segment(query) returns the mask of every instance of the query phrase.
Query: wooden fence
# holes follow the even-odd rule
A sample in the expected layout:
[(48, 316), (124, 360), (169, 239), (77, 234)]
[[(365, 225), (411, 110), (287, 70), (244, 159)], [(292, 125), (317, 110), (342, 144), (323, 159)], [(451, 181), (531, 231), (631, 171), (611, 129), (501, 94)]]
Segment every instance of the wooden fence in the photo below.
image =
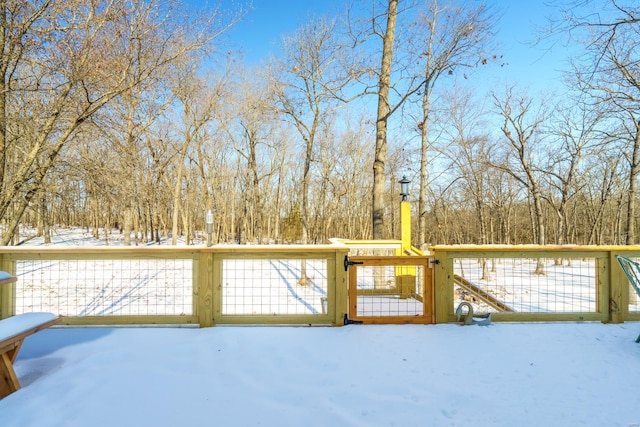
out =
[[(345, 267), (345, 257), (356, 253), (357, 242), (326, 245), (296, 246), (134, 247), (0, 247), (0, 270), (19, 276), (16, 284), (0, 287), (0, 319), (27, 311), (49, 311), (65, 316), (63, 323), (73, 325), (159, 324), (212, 326), (222, 324), (292, 324), (343, 325), (349, 310), (349, 274)], [(640, 320), (640, 308), (615, 257), (616, 253), (639, 259), (640, 246), (432, 246), (429, 250), (431, 272), (427, 276), (433, 278), (433, 312), (436, 323), (457, 322), (455, 307), (463, 301), (470, 301), (478, 311), (491, 311), (493, 321), (586, 321), (619, 322)], [(400, 241), (385, 241), (381, 246), (386, 252)], [(366, 242), (367, 251), (376, 249), (376, 243)], [(542, 274), (534, 274), (534, 269), (542, 266)]]
[(25, 311), (49, 311), (64, 316), (63, 324), (75, 325), (158, 324), (211, 326), (215, 324), (342, 324), (344, 315), (347, 311), (346, 294), (347, 277), (343, 265), (348, 249), (331, 245), (312, 246), (218, 246), (209, 248), (195, 247), (89, 247), (62, 248), (56, 247), (40, 247), (36, 248), (0, 247), (0, 269), (18, 277), (17, 284), (0, 288), (0, 319)]
[[(498, 302), (506, 305), (507, 309), (497, 304), (483, 304), (488, 311), (492, 311), (493, 321), (597, 321), (617, 323), (640, 320), (640, 307), (625, 275), (615, 258), (618, 253), (633, 258), (640, 258), (640, 246), (564, 246), (494, 245), (480, 246), (472, 245), (446, 246), (442, 245), (429, 248), (434, 259), (434, 282), (436, 324), (456, 321), (454, 308), (458, 302), (469, 299), (482, 305), (481, 296), (464, 289), (464, 284), (460, 279), (480, 285), (484, 292), (488, 289)], [(465, 267), (476, 265), (476, 275), (464, 271)], [(504, 274), (500, 274), (496, 265), (500, 265)], [(536, 274), (538, 266), (541, 270)]]

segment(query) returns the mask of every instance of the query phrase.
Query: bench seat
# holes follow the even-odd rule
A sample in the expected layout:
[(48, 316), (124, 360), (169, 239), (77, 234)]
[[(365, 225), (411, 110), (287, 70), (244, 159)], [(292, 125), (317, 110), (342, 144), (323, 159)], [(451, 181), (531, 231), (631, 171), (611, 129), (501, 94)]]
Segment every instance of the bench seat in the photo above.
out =
[(36, 312), (32, 313), (25, 313), (0, 320), (0, 399), (16, 391), (21, 387), (14, 369), (13, 364), (23, 343), (25, 338), (41, 330), (60, 323), (61, 318), (51, 313)]

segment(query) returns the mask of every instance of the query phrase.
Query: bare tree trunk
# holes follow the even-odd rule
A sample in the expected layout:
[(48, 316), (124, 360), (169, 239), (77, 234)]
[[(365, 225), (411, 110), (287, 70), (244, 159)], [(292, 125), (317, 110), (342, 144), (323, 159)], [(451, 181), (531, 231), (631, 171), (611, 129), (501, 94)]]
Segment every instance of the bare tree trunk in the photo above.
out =
[(393, 57), (393, 47), (395, 39), (398, 0), (389, 0), (388, 4), (386, 32), (383, 41), (383, 49), (379, 82), (378, 101), (376, 125), (376, 140), (373, 170), (372, 213), (372, 230), (374, 239), (384, 239), (385, 184), (385, 166), (387, 154), (387, 123), (390, 112), (389, 93), (392, 61)]
[(123, 228), (124, 246), (131, 246), (131, 233), (133, 228), (132, 219), (133, 216), (131, 207), (128, 203), (124, 210), (124, 215), (123, 222), (124, 220)]

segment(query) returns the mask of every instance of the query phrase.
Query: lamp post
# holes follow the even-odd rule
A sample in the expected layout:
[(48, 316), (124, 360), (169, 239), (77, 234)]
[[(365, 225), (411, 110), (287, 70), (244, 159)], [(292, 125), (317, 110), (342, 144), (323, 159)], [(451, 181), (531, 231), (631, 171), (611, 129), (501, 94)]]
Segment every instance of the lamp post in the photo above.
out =
[(401, 186), (401, 190), (400, 194), (402, 197), (400, 209), (401, 231), (402, 251), (404, 255), (405, 250), (410, 250), (411, 246), (411, 215), (410, 204), (407, 200), (409, 193), (409, 185), (411, 181), (404, 176), (399, 182)]
[(212, 211), (210, 210), (209, 210), (206, 215), (206, 223), (207, 243), (207, 247), (213, 246), (212, 245), (212, 240), (213, 224), (214, 220)]
[(402, 201), (406, 201), (407, 198), (409, 194), (409, 185), (411, 181), (404, 176), (403, 177), (399, 182), (401, 185), (401, 190), (400, 194), (402, 197)]

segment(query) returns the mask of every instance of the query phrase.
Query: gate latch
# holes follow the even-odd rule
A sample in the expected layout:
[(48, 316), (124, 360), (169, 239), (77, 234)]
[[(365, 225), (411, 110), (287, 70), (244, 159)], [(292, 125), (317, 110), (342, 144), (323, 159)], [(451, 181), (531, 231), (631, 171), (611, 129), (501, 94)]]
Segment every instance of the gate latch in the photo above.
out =
[(354, 265), (359, 265), (364, 264), (364, 262), (350, 261), (347, 255), (345, 255), (344, 262), (344, 267), (345, 271), (348, 271), (348, 267)]

